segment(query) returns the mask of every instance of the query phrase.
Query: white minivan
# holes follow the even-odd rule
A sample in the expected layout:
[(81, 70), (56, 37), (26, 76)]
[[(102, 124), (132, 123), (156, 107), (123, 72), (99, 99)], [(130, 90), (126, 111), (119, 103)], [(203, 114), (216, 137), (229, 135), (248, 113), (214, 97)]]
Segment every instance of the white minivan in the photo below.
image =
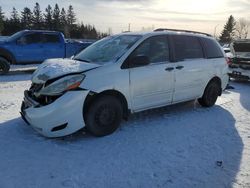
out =
[(30, 89), (25, 91), (21, 111), (23, 119), (41, 134), (47, 137), (58, 137), (68, 135), (86, 127), (89, 132), (96, 136), (104, 136), (112, 133), (117, 129), (123, 118), (127, 118), (129, 114), (145, 110), (164, 106), (186, 101), (197, 99), (202, 106), (207, 107), (213, 106), (228, 83), (228, 67), (224, 52), (214, 38), (207, 34), (192, 31), (180, 30), (159, 29), (153, 32), (143, 33), (124, 33), (107, 37), (93, 44), (71, 59), (53, 59), (47, 60), (39, 66), (32, 76), (32, 83)]

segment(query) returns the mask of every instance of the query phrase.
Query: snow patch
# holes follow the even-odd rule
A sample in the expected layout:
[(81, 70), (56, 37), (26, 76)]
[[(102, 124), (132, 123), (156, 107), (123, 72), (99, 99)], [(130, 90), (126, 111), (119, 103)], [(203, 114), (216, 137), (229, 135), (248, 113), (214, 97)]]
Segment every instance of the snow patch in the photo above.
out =
[(19, 115), (19, 111), (23, 95), (23, 91), (30, 86), (29, 75), (18, 76), (8, 76), (0, 77), (0, 146), (1, 150), (0, 161), (0, 187), (8, 188), (17, 187), (33, 188), (52, 187), (73, 187), (77, 188), (88, 187), (125, 187), (168, 187), (172, 188), (187, 187), (233, 187), (237, 188), (249, 187), (250, 183), (250, 101), (249, 96), (250, 90), (249, 83), (232, 83), (235, 89), (224, 92), (213, 108), (202, 108), (197, 103), (189, 102), (168, 107), (160, 108), (139, 113), (131, 116), (127, 122), (123, 122), (118, 131), (111, 135), (99, 139), (82, 132), (61, 139), (48, 139), (41, 136), (23, 121)]

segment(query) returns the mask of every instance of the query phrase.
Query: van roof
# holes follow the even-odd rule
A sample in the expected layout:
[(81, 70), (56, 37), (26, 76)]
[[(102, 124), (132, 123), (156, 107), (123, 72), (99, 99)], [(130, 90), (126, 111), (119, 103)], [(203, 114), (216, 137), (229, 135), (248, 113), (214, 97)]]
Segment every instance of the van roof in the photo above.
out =
[(211, 38), (212, 36), (212, 35), (205, 33), (193, 31), (185, 30), (169, 29), (157, 29), (157, 30), (149, 32), (124, 32), (117, 35), (136, 35), (149, 36), (153, 36), (163, 34), (176, 34), (174, 35), (178, 34), (182, 35), (183, 34), (190, 36), (197, 36), (207, 38)]

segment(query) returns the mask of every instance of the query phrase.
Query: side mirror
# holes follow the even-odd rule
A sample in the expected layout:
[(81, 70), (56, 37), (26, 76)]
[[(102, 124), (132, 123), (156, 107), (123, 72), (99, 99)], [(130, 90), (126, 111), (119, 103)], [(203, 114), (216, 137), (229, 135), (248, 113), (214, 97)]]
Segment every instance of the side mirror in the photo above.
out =
[(143, 55), (139, 55), (137, 56), (136, 56), (130, 59), (130, 66), (131, 68), (134, 67), (144, 66), (150, 64), (150, 61), (148, 56)]

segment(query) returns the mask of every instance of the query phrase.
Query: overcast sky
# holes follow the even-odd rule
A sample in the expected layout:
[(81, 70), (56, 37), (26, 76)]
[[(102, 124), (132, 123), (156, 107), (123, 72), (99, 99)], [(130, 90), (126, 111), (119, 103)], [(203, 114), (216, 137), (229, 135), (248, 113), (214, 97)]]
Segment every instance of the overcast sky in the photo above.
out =
[(170, 28), (178, 28), (202, 31), (214, 34), (215, 31), (218, 35), (221, 31), (228, 17), (232, 14), (237, 19), (243, 17), (250, 20), (250, 0), (172, 0), (71, 0), (70, 1), (60, 0), (0, 0), (0, 5), (7, 16), (12, 9), (13, 5), (19, 12), (26, 6), (33, 9), (35, 2), (39, 3), (43, 11), (48, 4), (53, 6), (57, 2), (60, 8), (64, 7), (67, 8), (71, 3), (78, 17), (78, 22), (82, 22), (85, 24), (94, 24), (98, 30), (106, 32), (108, 28), (112, 28), (113, 33), (117, 33), (128, 30), (129, 22), (131, 25), (131, 31), (138, 31), (143, 29), (141, 28), (157, 28), (161, 27)]

